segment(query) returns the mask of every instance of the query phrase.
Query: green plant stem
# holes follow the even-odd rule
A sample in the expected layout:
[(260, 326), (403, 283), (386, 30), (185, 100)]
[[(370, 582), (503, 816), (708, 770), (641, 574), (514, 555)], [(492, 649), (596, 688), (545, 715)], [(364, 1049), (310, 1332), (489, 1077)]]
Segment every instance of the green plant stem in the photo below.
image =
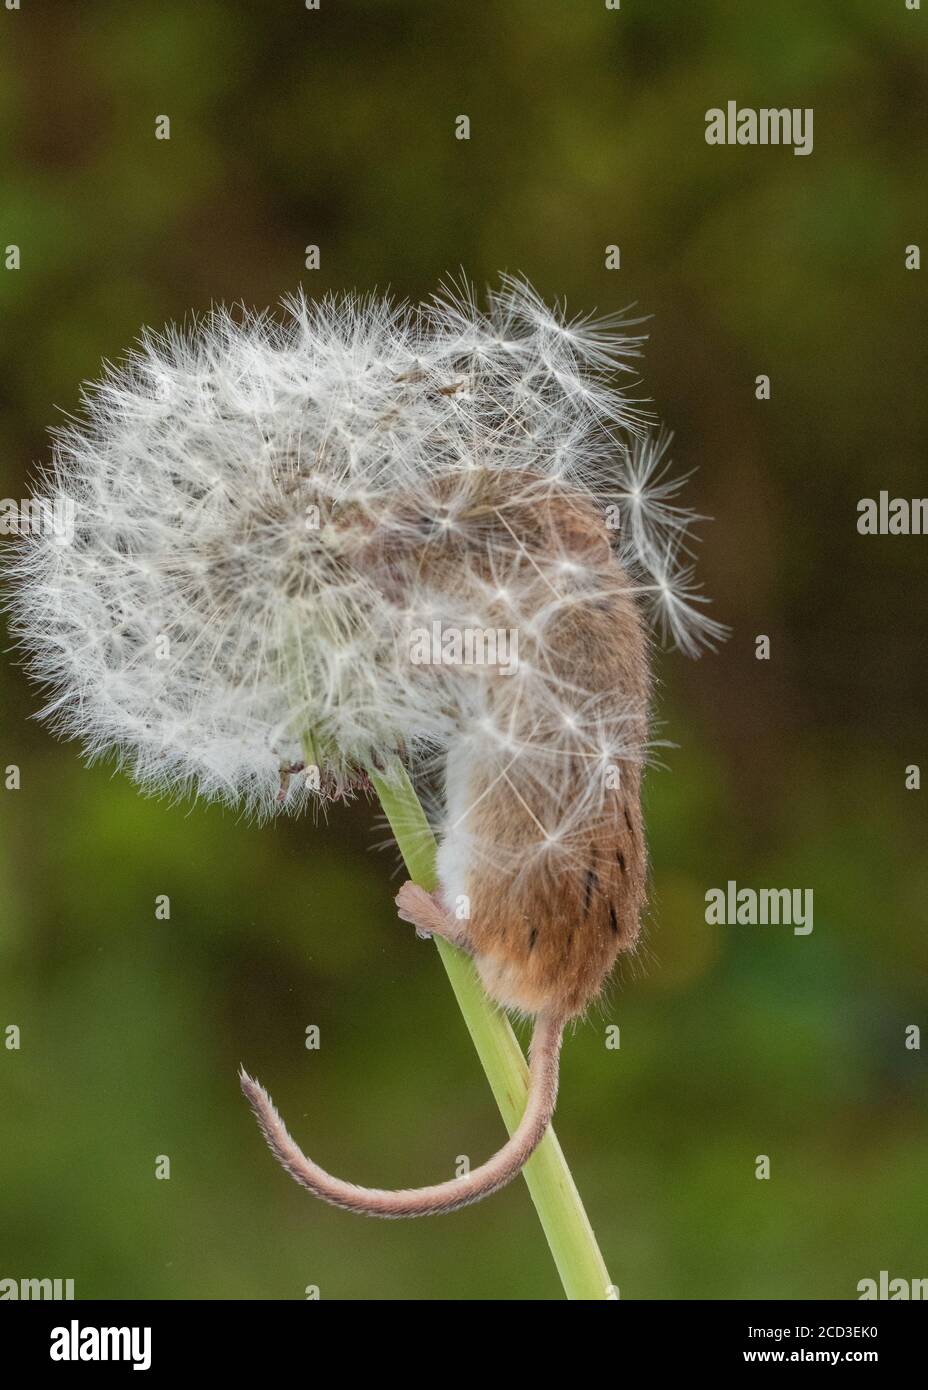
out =
[[(567, 1162), (552, 1128), (522, 1170), (568, 1299), (602, 1301), (615, 1297), (606, 1267)], [(507, 1017), (487, 997), (466, 954), (436, 936), (438, 951), (503, 1119), (511, 1135), (525, 1108), (529, 1070)], [(369, 773), (413, 881), (431, 892), (437, 887), (435, 841), (418, 798), (403, 768), (396, 766), (387, 773)]]

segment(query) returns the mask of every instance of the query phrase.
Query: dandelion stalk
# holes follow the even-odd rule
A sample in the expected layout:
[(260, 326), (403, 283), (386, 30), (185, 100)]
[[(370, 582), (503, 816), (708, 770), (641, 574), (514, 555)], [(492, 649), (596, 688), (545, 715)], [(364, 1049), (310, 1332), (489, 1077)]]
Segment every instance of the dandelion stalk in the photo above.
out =
[[(610, 1277), (566, 1159), (552, 1127), (522, 1170), (567, 1296), (571, 1300), (602, 1301), (612, 1297)], [(521, 1049), (506, 1016), (489, 1001), (466, 954), (436, 936), (435, 941), (458, 1004), (508, 1131), (512, 1134), (526, 1105), (528, 1071)], [(437, 886), (434, 837), (405, 770), (396, 766), (387, 775), (371, 772), (370, 776), (413, 881), (432, 892)]]

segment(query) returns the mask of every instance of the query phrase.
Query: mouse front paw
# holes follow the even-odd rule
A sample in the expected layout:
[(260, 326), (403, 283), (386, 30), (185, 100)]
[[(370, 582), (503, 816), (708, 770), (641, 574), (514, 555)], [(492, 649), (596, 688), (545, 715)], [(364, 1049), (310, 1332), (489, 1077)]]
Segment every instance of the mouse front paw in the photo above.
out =
[(400, 889), (395, 898), (399, 918), (415, 926), (417, 935), (422, 939), (430, 939), (436, 930), (441, 934), (443, 912), (433, 895), (420, 886), (408, 880)]

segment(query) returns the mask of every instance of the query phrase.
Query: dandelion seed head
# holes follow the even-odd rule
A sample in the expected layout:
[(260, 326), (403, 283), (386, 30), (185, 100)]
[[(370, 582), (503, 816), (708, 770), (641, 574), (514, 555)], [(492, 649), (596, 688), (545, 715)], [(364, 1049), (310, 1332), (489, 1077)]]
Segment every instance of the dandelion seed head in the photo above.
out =
[[(648, 434), (648, 413), (616, 381), (634, 375), (643, 340), (626, 317), (570, 319), (521, 280), (505, 277), (482, 308), (468, 284), (449, 284), (429, 303), (414, 307), (377, 296), (289, 297), (280, 316), (220, 308), (182, 327), (143, 332), (133, 352), (84, 389), (80, 417), (58, 430), (39, 492), (45, 502), (73, 504), (76, 525), (66, 543), (44, 531), (24, 537), (12, 569), (9, 603), (16, 642), (48, 695), (41, 713), (58, 732), (80, 739), (91, 759), (111, 750), (147, 790), (215, 798), (262, 815), (300, 810), (315, 793), (307, 777), (290, 775), (319, 759), (324, 794), (351, 790), (357, 770), (396, 754), (422, 769), (472, 722), (500, 759), (516, 757), (527, 794), (558, 782), (558, 768), (601, 746), (614, 749), (616, 720), (585, 710), (582, 672), (571, 692), (553, 672), (546, 647), (571, 604), (594, 596), (598, 572), (544, 521), (547, 501), (571, 493), (620, 512), (619, 552), (632, 587), (659, 628), (688, 651), (717, 639), (722, 630), (704, 614), (688, 558), (689, 513), (676, 502), (679, 483), (666, 473), (667, 436)], [(513, 688), (530, 715), (499, 724), (487, 702), (487, 683), (413, 668), (404, 645), (413, 620), (496, 627), (502, 614), (526, 638)], [(385, 554), (404, 555), (401, 587), (369, 562), (375, 538)], [(486, 502), (488, 477), (519, 479), (499, 508)], [(548, 826), (545, 843), (570, 848), (573, 824)], [(429, 551), (428, 573), (418, 577), (412, 557)]]

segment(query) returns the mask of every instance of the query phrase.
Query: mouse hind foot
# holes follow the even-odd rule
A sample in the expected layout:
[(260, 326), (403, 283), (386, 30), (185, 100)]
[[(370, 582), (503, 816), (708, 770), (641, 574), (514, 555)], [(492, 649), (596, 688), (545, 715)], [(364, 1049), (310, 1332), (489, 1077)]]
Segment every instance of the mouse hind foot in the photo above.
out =
[(431, 893), (411, 881), (407, 881), (398, 892), (395, 899), (400, 919), (414, 925), (418, 936), (424, 940), (436, 935), (461, 949), (470, 950), (465, 924), (458, 921), (449, 914), (437, 893)]

